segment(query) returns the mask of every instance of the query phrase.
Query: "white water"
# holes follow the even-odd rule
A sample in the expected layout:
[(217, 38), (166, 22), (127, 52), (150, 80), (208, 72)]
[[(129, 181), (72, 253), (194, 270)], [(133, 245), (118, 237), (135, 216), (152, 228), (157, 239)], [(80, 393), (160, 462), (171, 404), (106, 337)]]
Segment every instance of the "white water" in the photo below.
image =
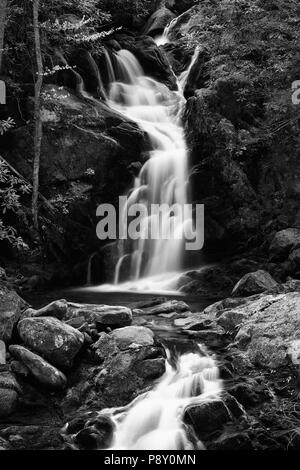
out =
[(200, 352), (183, 354), (179, 358), (175, 369), (166, 360), (166, 371), (152, 391), (140, 396), (124, 409), (104, 410), (100, 414), (109, 414), (115, 423), (116, 429), (111, 449), (128, 450), (199, 450), (204, 448), (202, 443), (188, 437), (185, 426), (182, 419), (185, 409), (190, 405), (218, 399), (222, 389), (222, 384), (214, 358), (200, 356)]
[(142, 203), (147, 205), (167, 203), (170, 208), (163, 213), (162, 217), (150, 214), (142, 219), (141, 226), (141, 231), (149, 229), (154, 226), (168, 228), (177, 235), (169, 239), (140, 239), (132, 242), (130, 247), (122, 240), (119, 245), (120, 251), (115, 273), (115, 285), (120, 283), (120, 270), (127, 254), (131, 253), (129, 281), (136, 281), (165, 273), (180, 271), (183, 259), (184, 239), (184, 231), (193, 224), (191, 219), (183, 220), (172, 213), (171, 206), (175, 204), (184, 205), (187, 201), (187, 152), (183, 129), (180, 123), (180, 115), (184, 102), (184, 98), (180, 92), (172, 92), (164, 85), (145, 75), (137, 59), (128, 50), (121, 50), (106, 58), (109, 77), (113, 80), (109, 90), (109, 102), (110, 106), (136, 122), (148, 135), (153, 149), (150, 153), (150, 157), (142, 168), (139, 176), (135, 178), (134, 186), (128, 196), (128, 202), (126, 209), (135, 203)]

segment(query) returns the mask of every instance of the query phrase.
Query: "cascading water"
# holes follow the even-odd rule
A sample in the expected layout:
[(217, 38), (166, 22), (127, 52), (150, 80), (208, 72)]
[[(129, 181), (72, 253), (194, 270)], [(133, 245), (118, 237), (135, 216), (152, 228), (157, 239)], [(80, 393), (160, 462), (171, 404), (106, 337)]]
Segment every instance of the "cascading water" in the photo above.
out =
[[(187, 200), (187, 152), (183, 129), (180, 123), (180, 115), (184, 102), (183, 93), (170, 91), (166, 86), (145, 75), (137, 59), (128, 50), (120, 50), (111, 56), (107, 53), (107, 63), (108, 75), (112, 81), (109, 88), (109, 105), (137, 123), (148, 135), (153, 149), (150, 153), (150, 157), (144, 165), (135, 181), (133, 189), (129, 194), (125, 212), (132, 204), (141, 203), (150, 208), (151, 204), (167, 205), (159, 214), (151, 214), (144, 217), (140, 223), (141, 231), (148, 230), (150, 226), (159, 233), (159, 227), (176, 235), (170, 239), (159, 237), (154, 239), (143, 237), (131, 243), (130, 249), (124, 241), (120, 241), (120, 252), (115, 274), (115, 283), (120, 282), (120, 272), (124, 259), (130, 256), (130, 269), (129, 278), (132, 282), (142, 278), (150, 278), (158, 274), (174, 272), (181, 269), (183, 254), (184, 230), (191, 230), (192, 222), (191, 218), (182, 219), (172, 212), (172, 205), (179, 204), (183, 207)], [(127, 218), (123, 217), (124, 225)]]
[(179, 357), (175, 369), (166, 359), (166, 372), (152, 391), (140, 396), (124, 409), (104, 410), (100, 414), (110, 415), (116, 426), (111, 449), (126, 450), (199, 450), (204, 449), (203, 444), (196, 439), (194, 435), (188, 432), (183, 422), (183, 415), (188, 406), (218, 399), (222, 389), (222, 381), (219, 377), (218, 369), (213, 358), (202, 356), (197, 353), (186, 353)]

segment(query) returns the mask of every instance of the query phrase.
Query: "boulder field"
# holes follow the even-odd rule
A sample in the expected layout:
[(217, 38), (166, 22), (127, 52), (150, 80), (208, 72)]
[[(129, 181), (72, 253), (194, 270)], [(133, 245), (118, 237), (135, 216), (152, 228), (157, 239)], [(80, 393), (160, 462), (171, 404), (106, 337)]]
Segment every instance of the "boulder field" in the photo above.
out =
[[(258, 270), (241, 278), (233, 288), (231, 296), (210, 305), (201, 311), (194, 311), (189, 302), (159, 298), (126, 306), (79, 304), (60, 299), (38, 309), (31, 308), (13, 291), (6, 288), (1, 291), (3, 300), (0, 320), (0, 449), (103, 449), (110, 446), (115, 426), (108, 415), (99, 415), (99, 411), (129, 404), (134, 398), (150, 389), (165, 372), (166, 344), (160, 328), (156, 329), (152, 325), (162, 325), (176, 335), (175, 348), (182, 343), (186, 351), (193, 350), (197, 344), (216, 359), (223, 384), (223, 390), (218, 399), (196, 403), (186, 409), (183, 418), (186, 427), (210, 450), (299, 449), (299, 437), (295, 429), (299, 390), (300, 348), (300, 281), (291, 280), (284, 284), (277, 284), (268, 273)], [(168, 357), (174, 367), (177, 356)]]

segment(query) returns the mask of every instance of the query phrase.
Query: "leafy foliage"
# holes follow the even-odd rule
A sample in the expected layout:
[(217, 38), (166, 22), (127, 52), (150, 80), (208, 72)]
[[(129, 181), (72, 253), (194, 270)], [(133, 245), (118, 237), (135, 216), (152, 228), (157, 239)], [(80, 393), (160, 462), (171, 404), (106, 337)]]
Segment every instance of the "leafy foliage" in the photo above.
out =
[[(0, 204), (2, 215), (0, 218), (0, 241), (7, 240), (10, 244), (18, 249), (26, 249), (28, 248), (21, 237), (17, 235), (17, 231), (13, 226), (6, 224), (2, 217), (9, 212), (17, 213), (21, 207), (20, 199), (22, 195), (30, 192), (30, 186), (20, 178), (13, 173), (5, 161), (0, 156)], [(13, 119), (9, 118), (4, 121), (0, 121), (0, 135), (12, 128), (14, 124)]]

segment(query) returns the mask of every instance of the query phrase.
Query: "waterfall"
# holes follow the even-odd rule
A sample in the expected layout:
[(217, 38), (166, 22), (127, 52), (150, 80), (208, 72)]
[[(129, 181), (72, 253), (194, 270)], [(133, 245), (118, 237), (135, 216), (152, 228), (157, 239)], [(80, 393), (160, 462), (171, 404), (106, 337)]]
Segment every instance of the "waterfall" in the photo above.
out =
[(186, 432), (187, 429), (183, 422), (183, 415), (188, 406), (218, 399), (222, 389), (222, 381), (219, 377), (218, 369), (213, 358), (205, 356), (201, 356), (200, 353), (187, 353), (180, 356), (175, 367), (171, 366), (167, 358), (166, 363), (166, 372), (151, 391), (136, 398), (133, 402), (123, 409), (104, 410), (99, 414), (110, 415), (116, 426), (114, 437), (110, 449), (127, 450), (200, 450), (205, 448), (193, 435)]
[[(178, 204), (182, 207), (187, 201), (187, 151), (183, 129), (180, 122), (180, 114), (185, 101), (181, 92), (170, 91), (166, 86), (145, 75), (141, 66), (135, 56), (127, 50), (121, 50), (107, 55), (107, 62), (108, 74), (113, 80), (110, 84), (108, 94), (110, 107), (116, 110), (137, 123), (148, 134), (152, 148), (149, 158), (142, 168), (139, 175), (135, 179), (134, 185), (128, 196), (128, 200), (124, 211), (128, 211), (131, 205), (137, 203), (146, 204), (149, 208), (152, 204), (167, 205), (157, 214), (151, 214), (144, 217), (141, 222), (141, 231), (154, 227), (157, 234), (160, 226), (177, 235), (168, 239), (160, 237), (153, 239), (140, 238), (128, 244), (122, 239), (119, 246), (120, 251), (115, 276), (115, 283), (120, 282), (119, 274), (123, 259), (127, 253), (131, 253), (129, 280), (134, 281), (164, 273), (180, 271), (183, 261), (184, 229), (192, 225), (191, 217), (183, 220), (172, 211), (172, 204)], [(120, 218), (126, 224), (126, 216)], [(127, 226), (123, 229), (126, 234)]]

